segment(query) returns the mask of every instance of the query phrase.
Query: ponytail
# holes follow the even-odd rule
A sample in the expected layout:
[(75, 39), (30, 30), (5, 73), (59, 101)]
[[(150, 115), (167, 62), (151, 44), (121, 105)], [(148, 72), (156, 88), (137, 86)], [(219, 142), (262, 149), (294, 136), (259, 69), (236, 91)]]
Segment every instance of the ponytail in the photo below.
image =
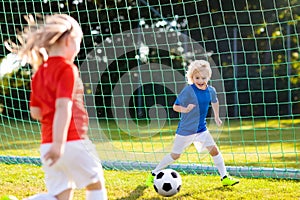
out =
[[(21, 45), (19, 46), (11, 41), (6, 41), (5, 44), (6, 48), (10, 51), (17, 54), (23, 60), (24, 60), (32, 66), (35, 71), (42, 63), (48, 59), (48, 51), (50, 47), (66, 34), (71, 33), (76, 26), (77, 31), (80, 30), (79, 35), (80, 33), (82, 38), (82, 32), (76, 20), (69, 16), (64, 14), (54, 14), (56, 15), (45, 16), (45, 18), (41, 20), (35, 21), (32, 15), (26, 16), (24, 17), (28, 24), (24, 29), (23, 32), (18, 34), (17, 38)], [(41, 18), (38, 15), (37, 18)]]

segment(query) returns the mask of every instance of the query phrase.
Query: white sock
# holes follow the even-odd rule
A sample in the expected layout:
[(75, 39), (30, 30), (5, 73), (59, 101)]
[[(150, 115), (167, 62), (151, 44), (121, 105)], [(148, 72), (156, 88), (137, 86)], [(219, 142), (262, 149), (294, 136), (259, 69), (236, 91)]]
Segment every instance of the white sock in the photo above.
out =
[(212, 157), (214, 161), (214, 163), (218, 170), (221, 177), (222, 179), (227, 173), (227, 171), (225, 165), (224, 160), (221, 153), (219, 152), (220, 153), (216, 156), (214, 156)]
[(169, 155), (166, 155), (156, 167), (156, 168), (151, 172), (155, 174), (163, 169), (174, 162), (175, 161), (171, 156), (171, 154), (167, 154)]
[(107, 193), (106, 189), (102, 189), (100, 190), (87, 190), (86, 193), (86, 200), (107, 200)]
[(25, 200), (57, 200), (55, 197), (49, 194), (45, 193), (41, 194), (37, 194), (28, 198), (23, 199)]

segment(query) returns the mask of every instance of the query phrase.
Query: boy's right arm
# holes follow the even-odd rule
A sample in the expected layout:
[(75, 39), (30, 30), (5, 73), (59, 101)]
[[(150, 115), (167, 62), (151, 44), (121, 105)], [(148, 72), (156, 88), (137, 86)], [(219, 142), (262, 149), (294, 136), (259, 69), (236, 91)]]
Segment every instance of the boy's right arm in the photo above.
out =
[(196, 106), (194, 104), (190, 104), (186, 107), (185, 107), (178, 105), (174, 104), (173, 106), (173, 110), (177, 112), (184, 113), (188, 113)]

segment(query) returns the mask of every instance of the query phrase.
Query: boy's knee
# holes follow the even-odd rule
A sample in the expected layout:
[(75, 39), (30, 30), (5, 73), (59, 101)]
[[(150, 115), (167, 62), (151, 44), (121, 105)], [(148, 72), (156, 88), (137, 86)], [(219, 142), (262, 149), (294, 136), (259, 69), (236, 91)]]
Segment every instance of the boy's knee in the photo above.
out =
[(179, 154), (171, 153), (171, 156), (173, 160), (175, 160), (179, 159), (181, 154)]
[(219, 151), (217, 147), (215, 146), (210, 147), (206, 148), (208, 149), (211, 156), (217, 156), (219, 153)]

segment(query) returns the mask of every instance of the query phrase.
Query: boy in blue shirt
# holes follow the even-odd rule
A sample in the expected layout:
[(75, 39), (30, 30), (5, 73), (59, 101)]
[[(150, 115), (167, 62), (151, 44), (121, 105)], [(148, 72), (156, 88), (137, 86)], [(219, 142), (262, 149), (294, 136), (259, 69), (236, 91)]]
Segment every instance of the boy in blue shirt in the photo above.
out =
[(196, 60), (190, 64), (186, 75), (189, 84), (184, 88), (178, 96), (173, 106), (174, 111), (181, 113), (181, 117), (178, 126), (173, 146), (171, 153), (165, 156), (148, 177), (146, 183), (147, 187), (153, 185), (154, 178), (156, 174), (179, 158), (183, 151), (193, 143), (201, 143), (203, 147), (207, 148), (221, 177), (222, 185), (225, 186), (232, 186), (240, 182), (238, 180), (229, 176), (227, 172), (223, 158), (213, 138), (207, 129), (206, 124), (206, 118), (210, 103), (211, 103), (214, 114), (214, 118), (217, 125), (220, 126), (222, 122), (219, 116), (219, 104), (216, 93), (215, 88), (207, 84), (211, 77), (212, 73), (209, 62), (202, 60)]

